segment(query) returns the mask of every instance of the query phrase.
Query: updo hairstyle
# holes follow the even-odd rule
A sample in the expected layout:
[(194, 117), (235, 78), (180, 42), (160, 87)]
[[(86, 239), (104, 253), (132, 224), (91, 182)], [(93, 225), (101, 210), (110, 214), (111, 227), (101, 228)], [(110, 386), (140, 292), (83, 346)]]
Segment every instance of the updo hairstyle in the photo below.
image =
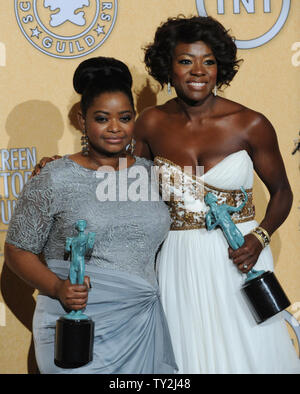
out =
[(134, 102), (131, 89), (132, 87), (132, 76), (126, 64), (116, 59), (108, 57), (95, 57), (86, 60), (79, 64), (79, 65), (75, 71), (73, 78), (73, 84), (75, 91), (81, 95), (81, 109), (84, 117), (88, 109), (93, 103), (94, 99), (103, 93), (112, 92), (122, 92), (127, 96), (131, 104), (133, 111), (134, 109)]
[(149, 74), (157, 80), (163, 88), (164, 84), (171, 82), (172, 68), (172, 63), (174, 50), (178, 43), (192, 43), (198, 41), (204, 41), (212, 50), (217, 62), (218, 71), (217, 76), (217, 85), (219, 89), (224, 84), (228, 86), (237, 72), (239, 67), (240, 60), (236, 59), (237, 48), (233, 40), (233, 37), (229, 35), (227, 30), (217, 21), (211, 17), (202, 17), (200, 16), (187, 18), (181, 15), (174, 18), (170, 18), (159, 26), (155, 34), (154, 42), (144, 47), (145, 55), (144, 61)]

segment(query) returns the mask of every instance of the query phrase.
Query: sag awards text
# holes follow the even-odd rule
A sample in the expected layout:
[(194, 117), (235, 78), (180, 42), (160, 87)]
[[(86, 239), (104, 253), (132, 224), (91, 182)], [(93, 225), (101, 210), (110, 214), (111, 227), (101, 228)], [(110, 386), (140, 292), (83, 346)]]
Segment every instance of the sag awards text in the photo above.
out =
[(36, 164), (36, 147), (29, 148), (26, 147), (22, 148), (0, 149), (0, 215), (1, 224), (8, 225), (17, 199), (24, 186), (31, 174), (32, 170)]

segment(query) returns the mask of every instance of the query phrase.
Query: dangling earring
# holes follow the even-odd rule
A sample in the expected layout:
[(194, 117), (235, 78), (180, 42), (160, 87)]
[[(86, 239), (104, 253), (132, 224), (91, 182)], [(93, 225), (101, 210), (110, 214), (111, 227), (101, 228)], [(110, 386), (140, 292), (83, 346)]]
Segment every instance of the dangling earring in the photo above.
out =
[(167, 91), (170, 96), (172, 93), (171, 84), (169, 80), (168, 79), (167, 87)]
[(217, 96), (218, 89), (216, 84), (213, 90), (214, 97), (215, 96)]
[(88, 142), (88, 137), (85, 130), (84, 129), (83, 134), (81, 138), (82, 152), (81, 152), (83, 156), (88, 156), (89, 149)]
[(134, 149), (135, 149), (136, 141), (135, 142), (134, 138), (132, 138), (130, 144), (129, 143), (126, 147), (126, 151), (132, 155), (133, 155)]

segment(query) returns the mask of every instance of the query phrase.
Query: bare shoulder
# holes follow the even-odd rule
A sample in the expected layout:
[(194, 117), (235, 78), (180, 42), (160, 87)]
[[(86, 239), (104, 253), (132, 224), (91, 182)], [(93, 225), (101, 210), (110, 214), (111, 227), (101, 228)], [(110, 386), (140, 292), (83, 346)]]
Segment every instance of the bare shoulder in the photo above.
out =
[(158, 129), (166, 117), (167, 116), (168, 108), (169, 104), (167, 102), (166, 104), (149, 107), (143, 110), (139, 115), (136, 121), (135, 126), (135, 135), (138, 137), (143, 137), (149, 135), (149, 133), (153, 133), (154, 130)]
[(153, 107), (148, 107), (141, 112), (138, 117), (136, 121), (137, 122), (142, 123), (146, 125), (150, 123), (150, 124), (155, 123), (160, 116), (161, 114), (160, 107), (158, 106), (151, 106)]
[(244, 121), (245, 123), (248, 122), (252, 122), (255, 117), (257, 113), (244, 105), (234, 101), (224, 98), (219, 98), (219, 99), (216, 111), (216, 115), (222, 117), (220, 118), (224, 118), (226, 117), (239, 123), (240, 122)]
[(272, 143), (277, 138), (275, 130), (273, 126), (270, 122), (265, 115), (259, 112), (246, 108), (243, 112), (246, 133), (249, 141), (255, 144), (260, 143)]
[(242, 121), (243, 127), (243, 133), (244, 139), (248, 145), (252, 154), (253, 160), (258, 153), (266, 155), (268, 151), (269, 152), (275, 153), (279, 154), (279, 150), (278, 141), (277, 137), (276, 132), (272, 124), (265, 115), (261, 113), (247, 108), (243, 112), (243, 117)]
[(148, 107), (141, 112), (138, 117), (137, 122), (152, 123), (158, 122), (160, 120), (166, 116), (168, 112), (169, 107), (171, 107), (170, 101), (166, 103), (162, 105), (160, 105), (149, 107)]
[(259, 112), (249, 108), (239, 103), (226, 99), (222, 99), (220, 107), (220, 112), (222, 117), (226, 117), (230, 118), (235, 125), (241, 130), (250, 138), (261, 137), (264, 135), (267, 139), (268, 135), (270, 137), (275, 136), (275, 131), (271, 123), (266, 116)]

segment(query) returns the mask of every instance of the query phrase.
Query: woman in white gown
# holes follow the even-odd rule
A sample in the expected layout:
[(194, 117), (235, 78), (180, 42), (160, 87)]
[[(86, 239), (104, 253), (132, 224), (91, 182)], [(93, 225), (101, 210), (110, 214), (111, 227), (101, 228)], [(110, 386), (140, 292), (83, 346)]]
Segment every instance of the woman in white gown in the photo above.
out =
[[(273, 127), (264, 116), (241, 105), (217, 96), (217, 88), (230, 83), (238, 69), (235, 44), (224, 27), (212, 18), (195, 17), (187, 19), (179, 17), (170, 19), (158, 28), (153, 43), (146, 47), (145, 60), (149, 73), (163, 86), (167, 84), (175, 88), (177, 97), (162, 105), (146, 109), (135, 123), (136, 154), (153, 159), (160, 171), (161, 189), (168, 201), (172, 222), (171, 230), (158, 256), (157, 267), (162, 300), (168, 322), (179, 373), (300, 373), (300, 364), (283, 319), (280, 313), (262, 324), (257, 325), (242, 297), (240, 288), (248, 271), (255, 265), (255, 269), (273, 270), (272, 254), (268, 245), (269, 238), (288, 216), (292, 201), (292, 195)], [(230, 249), (221, 229), (207, 231), (205, 227), (205, 213), (207, 209), (203, 200), (204, 194), (210, 190), (222, 202), (237, 206), (242, 199), (241, 186), (247, 189), (249, 200), (241, 212), (233, 214), (232, 218), (244, 236), (246, 242), (236, 251)], [(259, 225), (254, 219), (254, 209), (252, 201), (253, 168), (270, 191), (270, 198), (264, 219)], [(203, 166), (205, 175), (201, 176), (195, 172), (199, 166)], [(192, 170), (192, 175), (183, 171), (186, 165)], [(204, 191), (200, 187), (204, 180)]]
[[(182, 373), (288, 373), (294, 370), (299, 373), (299, 364), (283, 319), (278, 315), (259, 325), (255, 321), (240, 291), (246, 277), (235, 268), (228, 256), (228, 244), (221, 230), (207, 231), (203, 226), (202, 220), (208, 210), (202, 198), (187, 191), (183, 199), (170, 202), (170, 209), (173, 221), (172, 228), (162, 248), (157, 265), (159, 281), (163, 304), (172, 338), (176, 359)], [(251, 192), (253, 177), (253, 164), (246, 150), (241, 150), (230, 155), (210, 169), (204, 176), (205, 191), (212, 191), (224, 201), (227, 194), (225, 190), (235, 191), (235, 195), (241, 198), (240, 185), (247, 189), (251, 200)], [(157, 157), (154, 162), (159, 167), (164, 180), (163, 187), (168, 190), (168, 178), (182, 175), (181, 168), (162, 158)], [(251, 218), (251, 207), (249, 203), (242, 212), (245, 222), (236, 224), (243, 234), (247, 234), (259, 224)], [(270, 248), (268, 245), (261, 253), (255, 266), (257, 270), (274, 270)], [(189, 179), (195, 190), (200, 180), (185, 174), (185, 185)]]

